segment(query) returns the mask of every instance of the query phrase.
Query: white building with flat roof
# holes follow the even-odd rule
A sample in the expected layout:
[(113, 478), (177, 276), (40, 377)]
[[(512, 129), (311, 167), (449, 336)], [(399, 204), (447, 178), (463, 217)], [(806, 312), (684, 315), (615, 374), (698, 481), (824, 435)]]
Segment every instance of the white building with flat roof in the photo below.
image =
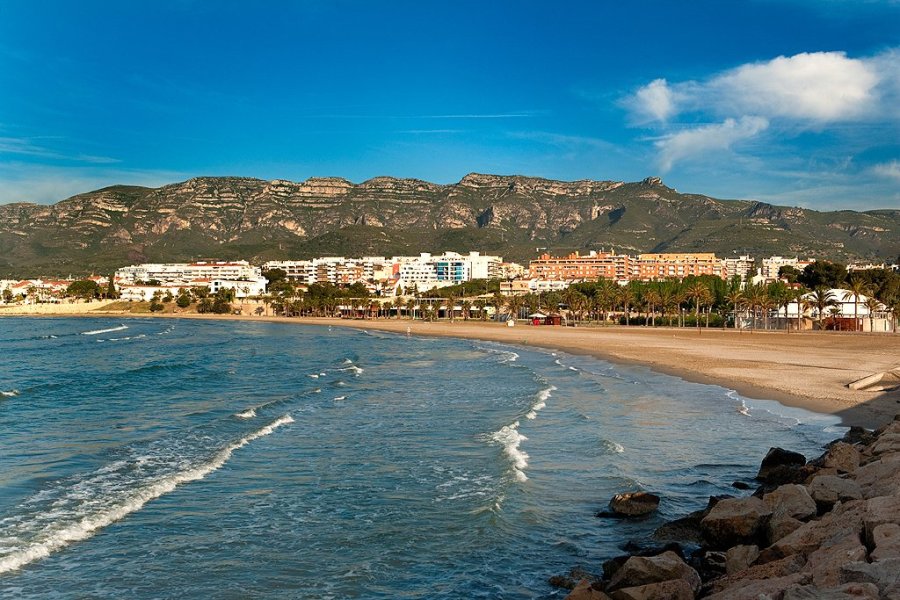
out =
[(195, 279), (224, 280), (257, 280), (262, 277), (261, 268), (250, 265), (247, 261), (204, 261), (188, 263), (148, 263), (124, 267), (116, 271), (115, 277), (118, 282), (126, 284), (146, 283), (152, 281), (159, 281), (160, 283), (185, 282)]

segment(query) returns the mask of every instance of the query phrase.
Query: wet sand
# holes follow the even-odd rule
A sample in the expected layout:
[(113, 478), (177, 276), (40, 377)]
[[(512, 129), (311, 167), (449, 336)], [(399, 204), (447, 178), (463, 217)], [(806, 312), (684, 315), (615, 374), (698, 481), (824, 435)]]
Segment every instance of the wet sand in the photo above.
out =
[[(324, 325), (352, 327), (418, 335), (477, 339), (591, 355), (606, 360), (641, 365), (694, 382), (717, 384), (751, 398), (776, 400), (784, 404), (840, 416), (845, 424), (875, 428), (892, 419), (900, 410), (900, 390), (883, 392), (850, 390), (846, 384), (871, 374), (900, 367), (900, 334), (858, 334), (827, 332), (741, 332), (713, 329), (700, 332), (695, 329), (627, 327), (564, 327), (533, 326), (520, 322), (514, 327), (477, 321), (436, 322), (431, 323), (401, 319), (354, 320), (314, 318), (286, 318), (259, 316), (213, 316), (190, 314), (178, 314), (159, 317), (272, 321), (301, 325)], [(121, 313), (105, 313), (95, 304), (81, 304), (81, 311), (54, 312), (49, 310), (39, 313), (92, 316), (114, 315), (129, 316)], [(17, 313), (4, 308), (0, 315)]]

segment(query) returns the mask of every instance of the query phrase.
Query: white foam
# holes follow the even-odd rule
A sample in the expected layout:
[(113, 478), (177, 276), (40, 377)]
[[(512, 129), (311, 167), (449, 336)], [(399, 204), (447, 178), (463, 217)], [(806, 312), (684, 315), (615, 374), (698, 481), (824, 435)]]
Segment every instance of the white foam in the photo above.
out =
[(546, 407), (546, 401), (551, 397), (553, 390), (554, 392), (557, 388), (552, 385), (540, 391), (537, 395), (536, 402), (531, 407), (530, 411), (526, 414), (526, 418), (531, 419), (535, 419), (537, 415), (537, 412)]
[(503, 427), (490, 435), (490, 440), (502, 446), (504, 453), (510, 461), (512, 465), (512, 471), (517, 480), (521, 482), (527, 481), (527, 477), (523, 470), (528, 467), (528, 455), (520, 449), (521, 442), (528, 439), (518, 431), (519, 421)]
[(11, 397), (18, 396), (20, 392), (16, 389), (11, 389), (13, 390), (5, 391), (0, 391), (0, 395), (7, 397)]
[(319, 377), (319, 375), (317, 374), (308, 374), (308, 377), (315, 379), (318, 379)]
[(610, 445), (613, 450), (617, 453), (624, 453), (625, 449), (622, 445), (616, 442), (612, 441), (609, 441)]
[(236, 414), (235, 416), (242, 419), (248, 419), (253, 418), (257, 416), (256, 412), (254, 408), (249, 409), (244, 411)]
[(339, 396), (334, 398), (335, 401), (341, 401), (346, 399), (348, 397), (346, 396)]
[(345, 368), (336, 369), (339, 371), (353, 371), (355, 375), (356, 376), (357, 376), (365, 370), (355, 365), (352, 365)]
[(572, 371), (578, 371), (579, 369), (575, 368), (577, 367), (569, 366), (568, 369)]
[[(291, 415), (285, 415), (270, 424), (226, 446), (205, 463), (146, 482), (140, 487), (124, 490), (115, 487), (111, 491), (115, 497), (85, 498), (78, 506), (91, 508), (104, 501), (105, 506), (93, 512), (67, 515), (50, 513), (41, 515), (37, 518), (10, 518), (0, 521), (0, 526), (7, 520), (24, 527), (26, 535), (20, 546), (5, 555), (0, 555), (0, 573), (16, 570), (29, 563), (42, 559), (74, 542), (87, 539), (97, 531), (130, 514), (141, 509), (146, 503), (172, 491), (181, 484), (201, 479), (224, 465), (235, 451), (259, 438), (270, 434), (280, 426), (293, 422)], [(0, 538), (5, 538), (5, 542), (18, 541), (0, 528)], [(76, 499), (82, 490), (72, 490), (71, 495)], [(69, 516), (67, 520), (60, 520), (58, 516)]]
[(84, 332), (82, 332), (82, 335), (96, 335), (100, 334), (113, 332), (128, 329), (128, 326), (123, 324), (117, 327), (105, 329), (95, 330)]

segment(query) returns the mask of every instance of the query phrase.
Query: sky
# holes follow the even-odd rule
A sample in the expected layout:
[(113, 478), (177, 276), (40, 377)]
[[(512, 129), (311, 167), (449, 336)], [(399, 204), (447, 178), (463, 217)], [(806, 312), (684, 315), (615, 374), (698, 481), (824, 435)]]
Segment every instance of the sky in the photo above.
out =
[(0, 203), (23, 201), (49, 203), (112, 184), (159, 186), (199, 176), (240, 176), (301, 181), (309, 177), (336, 176), (359, 182), (382, 174), (451, 184), (471, 172), (526, 175), (566, 180), (582, 179), (635, 181), (654, 175), (679, 191), (828, 210), (900, 208), (900, 0), (760, 0), (622, 1), (313, 0), (286, 2), (191, 1), (3, 0), (0, 4)]

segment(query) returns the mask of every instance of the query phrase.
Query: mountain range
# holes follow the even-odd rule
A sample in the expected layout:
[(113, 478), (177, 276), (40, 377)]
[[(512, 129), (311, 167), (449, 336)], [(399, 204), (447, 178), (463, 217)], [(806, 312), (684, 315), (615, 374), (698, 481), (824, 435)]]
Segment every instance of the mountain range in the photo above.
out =
[(231, 177), (201, 177), (157, 188), (117, 185), (77, 195), (52, 205), (17, 203), (0, 205), (0, 276), (104, 272), (131, 263), (241, 258), (253, 261), (333, 255), (392, 255), (475, 250), (525, 262), (546, 250), (553, 254), (605, 249), (621, 253), (710, 251), (722, 256), (809, 256), (839, 260), (894, 260), (900, 253), (900, 210), (844, 211), (827, 212), (744, 200), (722, 200), (703, 195), (679, 193), (654, 176), (638, 182), (580, 180), (568, 182), (521, 176), (472, 174), (453, 184), (441, 185), (419, 180), (378, 177), (358, 184), (339, 178), (311, 178), (302, 182)]

